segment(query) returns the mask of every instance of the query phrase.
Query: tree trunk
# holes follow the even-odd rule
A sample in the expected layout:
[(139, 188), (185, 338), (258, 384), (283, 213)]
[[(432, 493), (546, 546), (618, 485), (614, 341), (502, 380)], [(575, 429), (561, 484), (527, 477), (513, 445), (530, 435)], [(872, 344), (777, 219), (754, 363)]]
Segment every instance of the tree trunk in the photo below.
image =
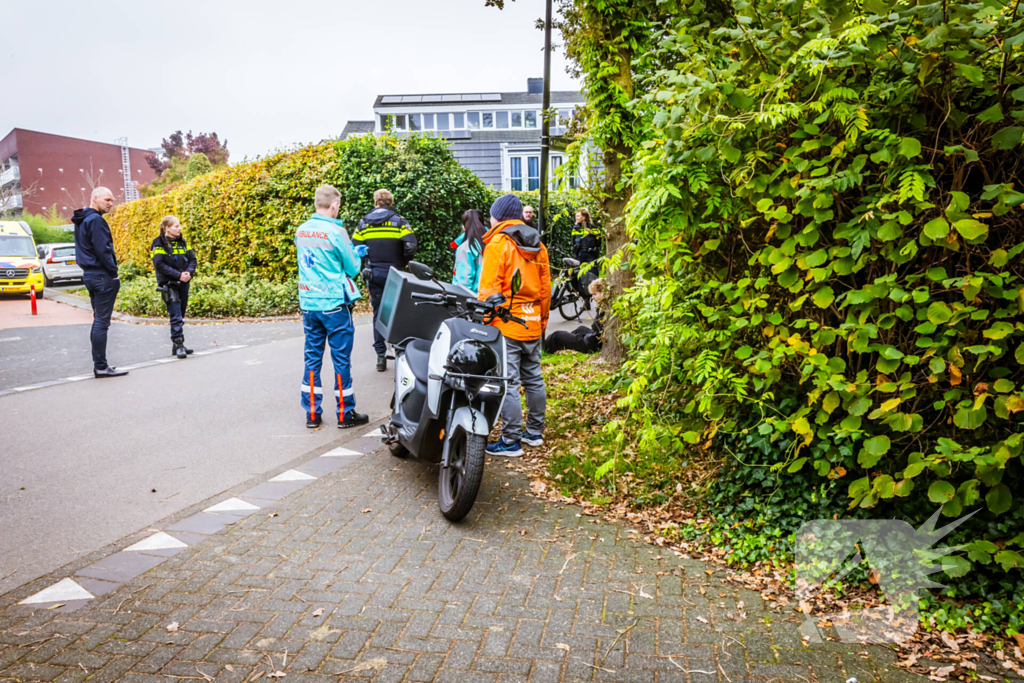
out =
[[(625, 210), (630, 198), (630, 191), (623, 183), (623, 171), (628, 171), (631, 163), (631, 148), (621, 140), (602, 152), (605, 171), (602, 206), (606, 221), (606, 255), (611, 256), (623, 248), (628, 242), (626, 229)], [(608, 274), (605, 285), (605, 300), (601, 303), (605, 310), (604, 342), (601, 358), (609, 363), (620, 364), (625, 356), (625, 349), (619, 337), (619, 322), (612, 312), (612, 306), (616, 300), (632, 282), (632, 272), (624, 262), (622, 267)], [(624, 47), (614, 55), (620, 69), (612, 81), (632, 100), (633, 88), (631, 64), (632, 56), (628, 48)]]

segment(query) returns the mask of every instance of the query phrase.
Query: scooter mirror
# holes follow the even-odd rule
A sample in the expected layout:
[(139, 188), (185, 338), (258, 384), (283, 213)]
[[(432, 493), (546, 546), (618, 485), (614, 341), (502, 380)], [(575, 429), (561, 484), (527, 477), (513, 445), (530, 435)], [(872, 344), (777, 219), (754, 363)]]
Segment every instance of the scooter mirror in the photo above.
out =
[(513, 274), (511, 280), (511, 294), (513, 298), (517, 295), (521, 288), (522, 284), (522, 277), (520, 269), (516, 269)]
[(410, 272), (418, 279), (428, 281), (432, 280), (434, 276), (431, 268), (424, 264), (412, 261), (408, 265)]

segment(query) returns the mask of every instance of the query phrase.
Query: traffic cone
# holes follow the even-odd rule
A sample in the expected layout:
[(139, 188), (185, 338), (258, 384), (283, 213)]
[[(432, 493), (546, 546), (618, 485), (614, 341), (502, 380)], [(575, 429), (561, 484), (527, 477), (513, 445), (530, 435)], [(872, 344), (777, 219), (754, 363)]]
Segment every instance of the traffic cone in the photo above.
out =
[(38, 315), (36, 295), (34, 285), (31, 285), (30, 288), (31, 310), (31, 315)]

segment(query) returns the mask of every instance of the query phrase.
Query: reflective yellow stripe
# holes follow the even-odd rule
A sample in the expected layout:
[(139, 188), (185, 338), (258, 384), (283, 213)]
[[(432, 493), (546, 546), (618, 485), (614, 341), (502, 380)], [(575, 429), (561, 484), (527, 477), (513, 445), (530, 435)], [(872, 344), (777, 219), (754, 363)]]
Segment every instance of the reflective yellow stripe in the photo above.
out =
[(155, 247), (157, 248), (153, 248), (153, 254), (156, 255), (166, 255), (166, 250), (162, 247)]
[(380, 227), (372, 227), (360, 231), (355, 234), (354, 239), (361, 240), (386, 238), (399, 239), (407, 235), (413, 234), (411, 230), (407, 229)]

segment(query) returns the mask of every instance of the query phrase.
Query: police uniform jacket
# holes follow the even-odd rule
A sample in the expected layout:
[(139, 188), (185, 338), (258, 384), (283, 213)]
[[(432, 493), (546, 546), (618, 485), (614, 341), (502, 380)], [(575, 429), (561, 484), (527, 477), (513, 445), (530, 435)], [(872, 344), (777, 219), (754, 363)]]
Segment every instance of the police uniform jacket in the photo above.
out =
[(582, 262), (591, 262), (597, 260), (601, 257), (601, 241), (602, 233), (601, 229), (595, 226), (584, 223), (578, 223), (573, 226), (572, 233), (572, 238), (575, 258)]
[(151, 245), (152, 260), (154, 265), (158, 287), (167, 284), (179, 285), (181, 273), (187, 271), (194, 276), (197, 265), (196, 258), (193, 251), (188, 248), (184, 238), (180, 236), (173, 240), (164, 236), (158, 236)]
[(375, 278), (385, 277), (391, 266), (403, 271), (416, 253), (417, 239), (409, 224), (399, 214), (389, 207), (378, 207), (364, 217), (357, 225), (352, 240), (355, 245), (363, 244), (368, 248), (367, 259), (374, 272)]

